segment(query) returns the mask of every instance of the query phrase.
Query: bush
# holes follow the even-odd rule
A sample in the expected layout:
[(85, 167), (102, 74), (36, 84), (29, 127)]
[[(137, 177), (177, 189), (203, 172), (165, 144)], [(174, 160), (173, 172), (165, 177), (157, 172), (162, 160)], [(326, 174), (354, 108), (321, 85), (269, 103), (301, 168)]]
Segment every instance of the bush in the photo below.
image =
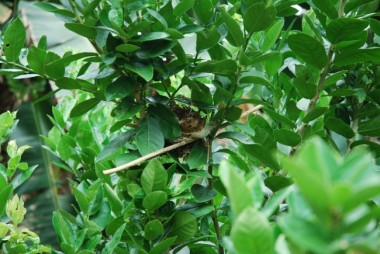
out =
[(50, 96), (61, 90), (71, 90), (71, 94), (60, 99), (50, 118), (54, 126), (43, 139), (48, 149), (61, 160), (58, 164), (72, 175), (71, 189), (76, 201), (74, 213), (56, 211), (53, 216), (53, 223), (63, 253), (175, 253), (186, 250), (195, 253), (375, 253), (379, 247), (379, 176), (376, 170), (380, 153), (378, 141), (379, 132), (378, 65), (380, 61), (379, 22), (371, 16), (376, 9), (371, 3), (339, 1), (313, 1), (297, 3), (302, 12), (299, 16), (292, 6), (296, 2), (228, 1), (203, 0), (187, 1), (82, 1), (68, 1), (65, 7), (42, 2), (35, 5), (64, 19), (66, 28), (89, 40), (93, 47), (85, 52), (66, 51), (63, 56), (48, 50), (48, 39), (42, 36), (37, 44), (23, 50), (26, 34), (21, 18), (14, 18), (3, 32), (3, 74), (17, 74), (16, 79), (31, 78), (52, 80), (58, 88)]

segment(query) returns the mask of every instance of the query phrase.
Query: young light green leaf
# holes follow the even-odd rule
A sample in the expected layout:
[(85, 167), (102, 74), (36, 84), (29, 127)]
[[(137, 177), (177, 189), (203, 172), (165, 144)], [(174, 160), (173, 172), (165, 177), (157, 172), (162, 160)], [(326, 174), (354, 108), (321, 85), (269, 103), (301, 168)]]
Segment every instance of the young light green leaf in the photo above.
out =
[(24, 26), (22, 22), (18, 16), (17, 18), (12, 21), (4, 33), (3, 48), (4, 46), (4, 53), (8, 62), (16, 62), (19, 58), (20, 53), (26, 41), (26, 31)]
[(260, 212), (252, 208), (247, 208), (239, 215), (236, 221), (233, 225), (231, 231), (231, 238), (234, 244), (237, 253), (242, 254), (263, 253), (270, 254), (274, 254), (274, 233), (272, 228), (269, 222), (265, 216)]
[(221, 180), (227, 191), (229, 199), (230, 199), (232, 212), (237, 216), (238, 216), (246, 209), (252, 206), (254, 202), (251, 193), (246, 184), (244, 178), (241, 174), (237, 173), (232, 164), (227, 161), (222, 161), (219, 167), (219, 171)]
[(276, 8), (273, 6), (268, 6), (267, 7), (265, 3), (255, 3), (249, 7), (243, 17), (243, 19), (244, 27), (249, 34), (253, 33), (254, 32), (262, 31), (266, 29), (271, 26), (274, 22), (276, 17)]
[(291, 50), (304, 61), (309, 64), (321, 69), (326, 66), (327, 62), (327, 57), (326, 52), (322, 44), (318, 40), (311, 36), (303, 33), (299, 33), (288, 36), (288, 43)]
[(167, 173), (165, 169), (162, 165), (157, 159), (154, 159), (150, 161), (149, 162), (146, 167), (145, 167), (141, 176), (141, 183), (144, 190), (147, 194), (153, 191), (160, 191), (165, 190), (168, 177)]

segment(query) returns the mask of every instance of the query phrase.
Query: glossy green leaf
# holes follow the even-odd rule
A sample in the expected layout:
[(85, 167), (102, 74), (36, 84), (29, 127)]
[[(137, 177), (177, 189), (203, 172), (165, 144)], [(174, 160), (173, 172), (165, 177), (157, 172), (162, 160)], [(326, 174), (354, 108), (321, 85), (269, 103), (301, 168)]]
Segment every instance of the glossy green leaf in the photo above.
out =
[(239, 47), (243, 45), (244, 41), (243, 33), (239, 25), (236, 20), (231, 17), (228, 12), (222, 9), (221, 10), (222, 16), (228, 31), (228, 35), (226, 39), (227, 39), (230, 44), (236, 47)]
[(326, 66), (327, 62), (327, 57), (325, 49), (321, 43), (318, 40), (311, 36), (303, 33), (299, 33), (288, 36), (288, 43), (291, 50), (304, 61), (309, 64), (321, 69)]
[(13, 191), (13, 185), (9, 185), (1, 189), (0, 194), (0, 216), (4, 216), (3, 215), (6, 209), (7, 202), (11, 197), (11, 195)]
[(218, 74), (222, 75), (227, 74), (235, 74), (237, 70), (237, 62), (230, 59), (225, 59), (227, 60), (214, 61), (210, 61), (204, 62), (200, 64), (195, 68), (195, 72), (202, 72)]
[(264, 108), (265, 113), (267, 113), (272, 119), (283, 123), (288, 125), (289, 126), (293, 128), (295, 128), (295, 123), (286, 117), (282, 115), (281, 115), (274, 111), (270, 109), (266, 108)]
[(120, 77), (114, 81), (107, 87), (105, 91), (105, 95), (107, 100), (113, 100), (117, 98), (121, 99), (133, 93), (135, 86), (134, 82), (129, 78), (125, 77)]
[(114, 253), (114, 251), (117, 246), (121, 240), (126, 224), (122, 224), (117, 230), (113, 236), (106, 244), (104, 248), (101, 253), (104, 254), (109, 254)]
[(166, 252), (170, 247), (171, 246), (176, 242), (177, 237), (170, 237), (160, 242), (152, 248), (149, 252), (149, 254), (160, 254)]
[(136, 144), (139, 151), (141, 155), (145, 155), (163, 148), (164, 146), (164, 136), (160, 129), (159, 123), (157, 119), (153, 117), (149, 117), (144, 118), (140, 124), (136, 134)]
[(244, 178), (242, 174), (237, 173), (235, 167), (233, 167), (231, 163), (227, 161), (222, 161), (219, 166), (219, 172), (221, 180), (227, 191), (229, 199), (230, 199), (232, 212), (238, 217), (244, 210), (253, 205), (254, 201), (250, 191), (245, 182)]
[(316, 107), (309, 112), (308, 112), (302, 120), (303, 122), (307, 123), (323, 115), (328, 109), (327, 107)]
[(173, 14), (176, 16), (180, 16), (193, 7), (194, 3), (194, 0), (189, 0), (185, 1), (177, 1), (178, 3), (173, 9)]
[(17, 18), (12, 21), (7, 28), (4, 33), (3, 46), (5, 56), (8, 62), (16, 62), (19, 58), (20, 53), (22, 48), (23, 48), (26, 41), (26, 35), (25, 28), (20, 18), (17, 17)]
[[(271, 195), (269, 199), (265, 204), (261, 211), (265, 216), (270, 217), (275, 211), (280, 209), (279, 208), (280, 206), (293, 190), (293, 186), (288, 186), (292, 184), (292, 183), (290, 179), (285, 183), (287, 187), (283, 188)], [(279, 178), (281, 176), (275, 176)]]
[(337, 65), (337, 66), (341, 66), (355, 64), (367, 62), (380, 62), (380, 48), (367, 48), (365, 49), (351, 50), (337, 55), (333, 63)]
[(264, 51), (266, 51), (272, 48), (275, 44), (278, 39), (284, 25), (284, 20), (282, 19), (278, 21), (275, 24), (270, 27), (266, 33), (264, 39), (261, 49)]
[(273, 6), (267, 6), (266, 4), (262, 3), (255, 3), (247, 9), (245, 15), (244, 13), (243, 19), (244, 27), (249, 34), (253, 33), (254, 32), (262, 31), (268, 28), (273, 25), (274, 22), (276, 17), (276, 8)]
[(140, 50), (139, 50), (135, 53), (139, 58), (144, 59), (148, 59), (159, 56), (170, 50), (170, 49), (176, 45), (176, 43), (177, 42), (169, 40), (164, 39), (160, 40), (148, 41), (142, 43), (140, 46), (141, 46)]
[(97, 162), (111, 157), (112, 156), (113, 156), (123, 147), (124, 147), (128, 140), (130, 140), (134, 133), (133, 131), (128, 131), (118, 136), (112, 140), (106, 145), (104, 147), (102, 151), (97, 155), (96, 160)]
[(312, 0), (313, 4), (319, 9), (323, 12), (323, 14), (327, 15), (329, 18), (334, 19), (338, 18), (338, 12), (335, 6), (334, 7), (334, 2), (330, 0)]
[(261, 145), (257, 144), (254, 144), (250, 145), (244, 145), (244, 148), (248, 156), (252, 156), (256, 158), (266, 165), (267, 166), (277, 171), (278, 170), (280, 170), (280, 166), (279, 166), (277, 161), (275, 160), (270, 151)]
[(160, 127), (161, 130), (165, 138), (169, 139), (173, 139), (178, 137), (181, 135), (181, 131), (177, 117), (171, 110), (162, 104), (158, 104), (154, 105), (151, 105), (148, 110), (149, 114), (153, 117), (154, 117), (158, 120)]
[(70, 113), (70, 117), (77, 117), (82, 115), (93, 109), (100, 101), (99, 99), (95, 98), (91, 98), (78, 104), (72, 109)]
[(362, 19), (350, 18), (340, 18), (336, 19), (329, 23), (326, 29), (326, 33), (327, 37), (332, 44), (337, 44), (344, 41), (355, 41), (360, 40), (360, 33), (366, 33), (364, 29), (368, 27), (369, 23), (368, 21)]
[(348, 13), (354, 9), (358, 8), (359, 7), (368, 3), (373, 2), (373, 0), (352, 0), (354, 1), (349, 1), (344, 7), (344, 12), (347, 13)]
[(83, 24), (77, 23), (65, 23), (65, 27), (71, 31), (72, 31), (80, 35), (89, 39), (95, 39), (95, 38), (97, 34), (96, 28), (94, 27)]
[(218, 44), (219, 40), (220, 40), (221, 36), (216, 27), (214, 26), (212, 26), (212, 27), (204, 31), (201, 31), (197, 33), (196, 49), (199, 51), (211, 48), (217, 44)]
[(207, 164), (207, 153), (208, 153), (207, 149), (203, 143), (204, 142), (196, 142), (193, 147), (187, 160), (187, 163), (190, 169), (200, 168), (201, 167)]
[(380, 136), (380, 118), (378, 117), (376, 118), (370, 119), (369, 121), (361, 123), (358, 128), (358, 133), (365, 136), (378, 137)]
[(134, 40), (134, 41), (139, 42), (153, 41), (161, 39), (164, 39), (169, 37), (169, 34), (168, 34), (164, 32), (150, 32), (152, 33), (147, 33), (140, 36), (135, 39)]
[(171, 221), (172, 225), (170, 232), (168, 236), (171, 237), (176, 236), (176, 243), (181, 243), (185, 242), (189, 240), (196, 234), (197, 230), (197, 222), (195, 217), (189, 213), (181, 211), (177, 211)]
[(213, 189), (208, 188), (210, 187), (203, 186), (199, 184), (194, 184), (191, 188), (191, 192), (194, 197), (195, 201), (199, 203), (205, 202), (213, 199), (217, 194), (217, 192)]
[(167, 202), (168, 198), (166, 192), (162, 191), (153, 191), (146, 195), (143, 200), (143, 207), (149, 212), (151, 212), (156, 209), (161, 207), (162, 206)]
[(136, 51), (140, 49), (140, 47), (132, 44), (122, 44), (118, 46), (115, 49), (120, 52), (127, 53), (128, 53)]
[(164, 229), (162, 223), (157, 219), (154, 220), (150, 221), (145, 225), (144, 230), (144, 238), (148, 240), (153, 240), (155, 239), (164, 233)]
[(354, 132), (349, 125), (342, 120), (338, 118), (328, 118), (325, 123), (327, 127), (328, 128), (333, 131), (349, 139), (353, 137), (354, 137), (355, 133)]
[(210, 0), (195, 0), (194, 3), (193, 9), (196, 15), (200, 20), (203, 24), (208, 24), (209, 22), (212, 18), (214, 14), (214, 6), (212, 1)]
[(294, 132), (286, 129), (276, 129), (278, 130), (274, 130), (274, 135), (277, 141), (280, 143), (290, 146), (297, 146), (301, 141), (301, 136)]
[(252, 208), (247, 208), (239, 215), (236, 221), (233, 225), (231, 231), (231, 239), (233, 242), (237, 253), (242, 254), (262, 253), (273, 254), (274, 252), (274, 233), (272, 228), (269, 222), (265, 216), (261, 212), (257, 211)]
[(147, 63), (133, 62), (134, 63), (126, 64), (124, 66), (125, 68), (130, 71), (137, 74), (141, 77), (146, 81), (148, 82), (149, 81), (153, 78), (153, 66)]
[(166, 189), (166, 185), (168, 178), (167, 172), (160, 162), (156, 159), (154, 159), (150, 161), (149, 162), (143, 171), (142, 175), (141, 176), (141, 183), (144, 190), (147, 194), (153, 191), (162, 191)]

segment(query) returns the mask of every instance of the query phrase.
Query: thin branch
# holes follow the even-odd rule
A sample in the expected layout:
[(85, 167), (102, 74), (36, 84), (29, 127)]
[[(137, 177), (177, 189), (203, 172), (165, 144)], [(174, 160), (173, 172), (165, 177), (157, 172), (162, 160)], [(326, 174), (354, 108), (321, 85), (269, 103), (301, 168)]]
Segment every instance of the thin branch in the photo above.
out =
[(188, 138), (188, 139), (182, 141), (159, 150), (148, 154), (130, 162), (120, 166), (107, 170), (103, 171), (104, 174), (111, 174), (137, 165), (147, 160), (176, 149), (191, 143), (197, 140), (197, 139), (192, 138)]
[(256, 112), (262, 108), (265, 107), (261, 104), (260, 104), (256, 106), (251, 109), (248, 110), (244, 112), (243, 113), (240, 117), (241, 118), (247, 117), (249, 114)]

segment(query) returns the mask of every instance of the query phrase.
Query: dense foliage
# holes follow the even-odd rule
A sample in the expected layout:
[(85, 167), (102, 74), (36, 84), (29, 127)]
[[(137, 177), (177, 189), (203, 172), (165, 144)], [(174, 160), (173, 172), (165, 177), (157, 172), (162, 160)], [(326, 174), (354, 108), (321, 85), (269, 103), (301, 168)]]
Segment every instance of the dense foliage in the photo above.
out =
[[(2, 73), (13, 79), (51, 80), (58, 88), (34, 102), (39, 103), (62, 90), (71, 90), (70, 94), (60, 98), (50, 117), (53, 127), (43, 139), (47, 149), (60, 160), (55, 163), (70, 174), (70, 188), (75, 199), (74, 212), (59, 210), (53, 214), (53, 224), (63, 253), (175, 253), (186, 250), (192, 253), (377, 253), (380, 246), (379, 216), (380, 180), (376, 158), (380, 157), (380, 103), (379, 99), (380, 23), (377, 19), (378, 1), (315, 0), (311, 1), (267, 1), (245, 0), (240, 1), (194, 0), (173, 1), (69, 0), (59, 5), (40, 2), (36, 6), (55, 15), (63, 20), (67, 29), (87, 39), (93, 47), (81, 52), (68, 49), (62, 55), (48, 49), (48, 38), (43, 36), (33, 45), (25, 47), (28, 35), (21, 18), (13, 18), (2, 31)], [(13, 168), (3, 168), (4, 182), (9, 183), (16, 168), (27, 170), (26, 165), (16, 163)], [(8, 195), (1, 195), (0, 216), (4, 213), (12, 189), (6, 190)], [(2, 237), (0, 244), (6, 253), (10, 239)], [(12, 219), (15, 231), (20, 221)], [(15, 147), (9, 157), (18, 153)]]

